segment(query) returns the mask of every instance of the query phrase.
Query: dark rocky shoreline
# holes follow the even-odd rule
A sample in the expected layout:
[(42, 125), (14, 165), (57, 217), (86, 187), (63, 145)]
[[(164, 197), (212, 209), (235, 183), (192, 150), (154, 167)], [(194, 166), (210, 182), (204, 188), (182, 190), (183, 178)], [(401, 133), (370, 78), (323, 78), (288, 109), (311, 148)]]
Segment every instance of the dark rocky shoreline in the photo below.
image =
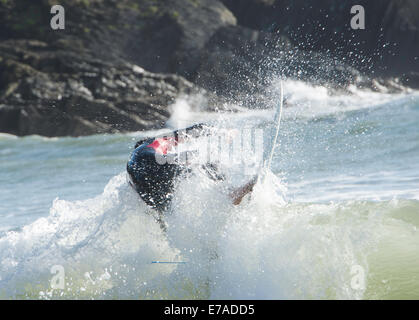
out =
[[(135, 131), (162, 127), (170, 116), (169, 106), (181, 95), (205, 97), (201, 110), (222, 109), (226, 102), (236, 102), (250, 108), (269, 108), (264, 99), (271, 80), (281, 76), (321, 84), (335, 91), (344, 90), (351, 84), (374, 90), (400, 91), (405, 86), (419, 89), (419, 2), (413, 0), (351, 1), (312, 1), (313, 5), (307, 5), (307, 1), (275, 0), (110, 0), (59, 1), (66, 10), (66, 29), (54, 31), (50, 27), (50, 6), (59, 2), (48, 0), (29, 1), (18, 0), (1, 0), (0, 6), (0, 131), (18, 135), (75, 136), (109, 132)], [(366, 30), (350, 30), (350, 9), (353, 4), (364, 4), (367, 15)]]
[(0, 108), (0, 127), (2, 131), (18, 135), (38, 134), (48, 136), (83, 135), (108, 132), (133, 131), (161, 127), (170, 115), (167, 107), (181, 95), (209, 95), (185, 79), (174, 74), (160, 74), (147, 72), (139, 66), (127, 63), (111, 63), (86, 55), (81, 56), (70, 51), (58, 50), (51, 51), (46, 43), (38, 41), (9, 41), (0, 44), (0, 50), (4, 53), (2, 64), (2, 80), (8, 84), (2, 94), (2, 104)]

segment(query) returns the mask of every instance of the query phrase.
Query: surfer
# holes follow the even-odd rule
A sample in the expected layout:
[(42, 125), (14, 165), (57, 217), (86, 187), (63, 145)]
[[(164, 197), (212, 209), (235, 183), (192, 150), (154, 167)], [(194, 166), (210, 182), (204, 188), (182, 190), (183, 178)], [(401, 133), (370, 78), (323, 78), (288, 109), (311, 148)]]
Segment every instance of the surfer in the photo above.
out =
[[(185, 129), (177, 130), (169, 134), (162, 136), (144, 139), (137, 142), (133, 153), (127, 164), (127, 171), (130, 179), (130, 183), (147, 205), (162, 213), (167, 210), (173, 197), (176, 179), (181, 178), (185, 178), (191, 171), (191, 167), (187, 161), (182, 161), (179, 159), (187, 159), (190, 154), (177, 155), (177, 157), (169, 161), (170, 152), (179, 144), (185, 144), (192, 139), (198, 138), (202, 136), (211, 134), (209, 128), (203, 124), (197, 124)], [(244, 196), (252, 191), (257, 179), (255, 178), (243, 186), (231, 192), (230, 196), (234, 205), (240, 204)], [(221, 181), (226, 178), (219, 171), (215, 164), (208, 163), (202, 167), (210, 179), (217, 181)]]

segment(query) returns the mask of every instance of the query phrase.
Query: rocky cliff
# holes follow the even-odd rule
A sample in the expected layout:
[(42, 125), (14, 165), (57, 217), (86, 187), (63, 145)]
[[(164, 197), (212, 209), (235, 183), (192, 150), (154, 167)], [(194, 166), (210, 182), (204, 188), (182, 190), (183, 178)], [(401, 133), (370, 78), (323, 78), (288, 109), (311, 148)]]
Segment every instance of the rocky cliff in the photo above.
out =
[[(250, 107), (269, 107), (263, 98), (271, 81), (280, 76), (318, 83), (336, 90), (344, 90), (350, 84), (379, 90), (384, 84), (389, 90), (398, 90), (400, 84), (419, 87), (419, 2), (412, 0), (352, 1), (234, 0), (63, 0), (57, 2), (52, 0), (0, 0), (0, 131), (20, 135), (37, 134), (49, 136), (76, 135), (161, 128), (170, 116), (170, 105), (181, 95), (204, 96), (202, 109), (219, 109), (229, 100)], [(366, 10), (366, 30), (353, 30), (349, 27), (351, 6), (356, 3), (364, 5)], [(65, 9), (65, 30), (52, 30), (50, 26), (50, 7), (60, 3)]]

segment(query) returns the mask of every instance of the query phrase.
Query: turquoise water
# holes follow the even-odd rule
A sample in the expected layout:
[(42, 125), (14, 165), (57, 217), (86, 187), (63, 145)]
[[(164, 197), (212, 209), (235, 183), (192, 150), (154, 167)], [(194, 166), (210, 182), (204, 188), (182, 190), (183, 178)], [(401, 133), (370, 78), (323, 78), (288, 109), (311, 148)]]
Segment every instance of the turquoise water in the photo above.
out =
[(122, 171), (135, 142), (133, 137), (118, 135), (104, 135), (80, 138), (45, 138), (37, 136), (18, 138), (7, 136), (0, 137), (1, 171), (1, 192), (0, 221), (1, 230), (20, 227), (48, 213), (52, 201), (57, 197), (69, 200), (76, 200), (85, 199), (100, 194), (109, 179)]
[[(271, 177), (238, 207), (233, 207), (225, 194), (226, 186), (215, 185), (199, 174), (182, 183), (168, 218), (168, 232), (163, 233), (153, 219), (153, 214), (128, 186), (124, 172), (127, 159), (137, 138), (154, 132), (107, 135), (73, 138), (16, 137), (0, 134), (0, 295), (4, 298), (261, 298), (269, 299), (316, 298), (358, 299), (419, 298), (419, 124), (419, 98), (418, 94), (389, 95), (358, 91), (352, 96), (329, 96), (321, 89), (290, 82), (285, 87), (291, 106), (284, 111), (279, 150), (275, 157)], [(252, 125), (264, 128), (265, 139), (270, 134), (272, 111), (253, 111), (242, 114), (212, 116), (212, 123), (235, 128)], [(65, 290), (50, 289), (50, 267), (61, 264), (66, 270)], [(185, 123), (206, 120), (208, 115), (189, 112), (177, 116)], [(362, 267), (364, 285), (354, 285), (354, 272)], [(155, 265), (151, 261), (185, 261), (182, 265)], [(226, 163), (226, 171), (238, 171)]]

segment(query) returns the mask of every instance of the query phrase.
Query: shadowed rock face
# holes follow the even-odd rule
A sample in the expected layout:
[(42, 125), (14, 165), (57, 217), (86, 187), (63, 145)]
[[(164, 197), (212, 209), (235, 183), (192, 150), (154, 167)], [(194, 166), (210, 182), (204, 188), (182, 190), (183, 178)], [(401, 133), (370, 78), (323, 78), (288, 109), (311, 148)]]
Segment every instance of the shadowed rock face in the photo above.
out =
[[(214, 97), (180, 76), (169, 72), (193, 55), (186, 54), (200, 49), (211, 35), (209, 31), (221, 25), (234, 24), (236, 18), (220, 3), (207, 11), (210, 1), (201, 1), (206, 13), (180, 23), (177, 12), (173, 7), (179, 6), (183, 15), (194, 15), (183, 1), (171, 2), (170, 6), (163, 8), (162, 3), (154, 1), (98, 1), (61, 1), (66, 10), (66, 30), (54, 31), (49, 27), (50, 7), (49, 1), (39, 1), (29, 4), (25, 1), (0, 1), (1, 32), (0, 36), (0, 131), (19, 135), (38, 134), (47, 136), (82, 135), (107, 132), (134, 131), (162, 127), (170, 116), (169, 106), (181, 95), (202, 95), (211, 103), (198, 107), (209, 110), (220, 106)], [(154, 71), (163, 73), (152, 73), (144, 70), (138, 62)], [(197, 26), (199, 19), (209, 24), (210, 28), (204, 25)]]
[(48, 136), (82, 135), (106, 132), (133, 131), (161, 127), (170, 115), (168, 107), (180, 94), (205, 94), (185, 79), (175, 75), (150, 73), (138, 66), (127, 63), (112, 64), (87, 55), (80, 55), (70, 51), (52, 50), (45, 42), (19, 40), (21, 41), (5, 41), (0, 44), (0, 80), (1, 86), (0, 127), (2, 131), (18, 135), (37, 134)]
[[(225, 99), (250, 107), (270, 107), (267, 97), (271, 82), (280, 76), (321, 84), (335, 90), (344, 90), (350, 84), (380, 90), (385, 87), (398, 91), (399, 83), (419, 88), (418, 0), (351, 1), (249, 0), (60, 0), (66, 11), (66, 30), (53, 31), (50, 27), (52, 1), (0, 0), (0, 131), (19, 135), (36, 134), (49, 136), (80, 135), (108, 132), (140, 130), (161, 127), (170, 116), (170, 105), (181, 95), (203, 95), (209, 102), (199, 108), (208, 110), (219, 109)], [(354, 32), (349, 26), (349, 9), (354, 4), (365, 5), (367, 17), (366, 24), (367, 30)], [(399, 82), (375, 79), (377, 75), (401, 77)]]
[[(223, 0), (223, 3), (237, 16), (238, 24), (258, 30), (273, 32), (278, 31), (287, 36), (302, 49), (333, 53), (364, 72), (377, 75), (392, 76), (400, 76), (405, 73), (419, 72), (419, 0), (382, 0), (378, 1), (362, 0), (320, 0), (316, 1), (296, 0)], [(366, 30), (352, 30), (350, 26), (351, 15), (349, 10), (355, 5), (362, 5), (365, 9)]]
[(165, 3), (160, 8), (162, 15), (149, 23), (140, 36), (138, 45), (143, 48), (147, 48), (144, 54), (140, 49), (135, 62), (153, 72), (165, 72), (176, 73), (190, 79), (193, 77), (200, 62), (202, 51), (210, 39), (220, 28), (236, 25), (236, 19), (233, 15), (220, 1), (214, 0), (173, 0), (159, 3)]
[(244, 27), (221, 27), (206, 45), (196, 77), (193, 82), (206, 88), (210, 91), (214, 91), (234, 101), (244, 101), (247, 107), (273, 107), (265, 104), (271, 100), (266, 98), (270, 93), (272, 82), (284, 77), (308, 81), (314, 84), (324, 85), (333, 89), (342, 89), (351, 84), (367, 85), (367, 79), (355, 69), (325, 54), (317, 52), (306, 52), (298, 50), (287, 37), (276, 34), (258, 31)]

